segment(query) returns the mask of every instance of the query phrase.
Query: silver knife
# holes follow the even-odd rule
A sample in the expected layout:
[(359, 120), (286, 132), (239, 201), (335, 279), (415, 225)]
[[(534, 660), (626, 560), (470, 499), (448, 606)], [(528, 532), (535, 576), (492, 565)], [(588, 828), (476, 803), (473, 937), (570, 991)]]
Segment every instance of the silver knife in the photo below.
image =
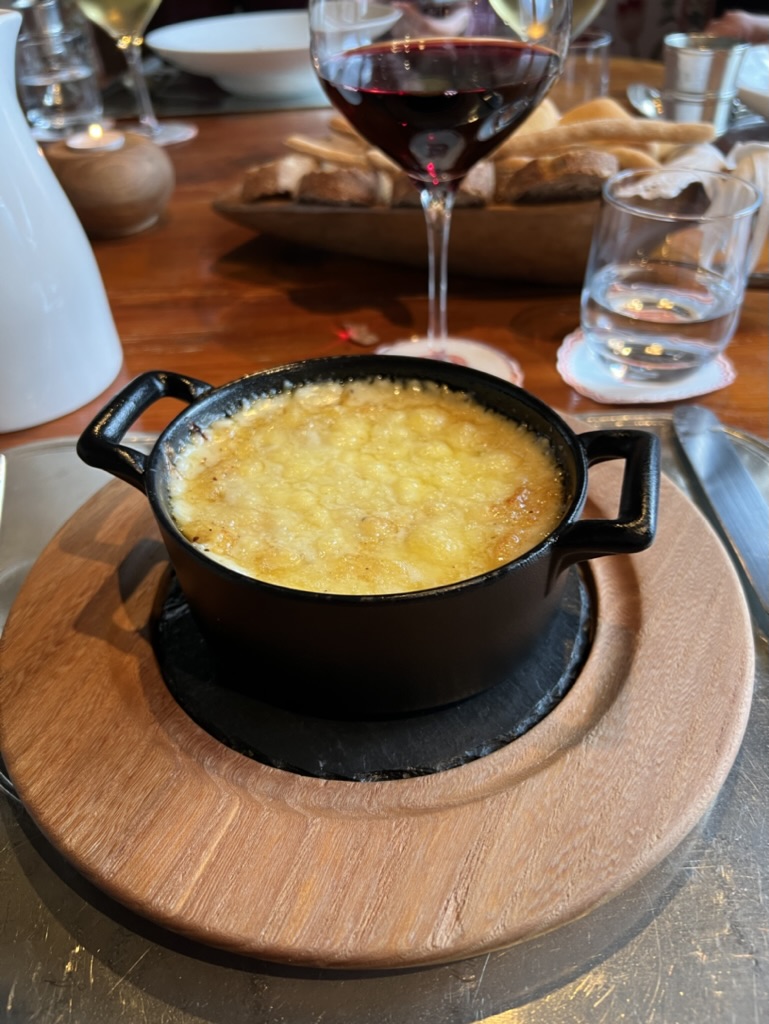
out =
[(731, 544), (736, 557), (765, 611), (769, 614), (769, 504), (740, 458), (718, 419), (710, 410), (698, 405), (687, 405), (675, 408), (673, 415), (674, 431), (688, 462), (708, 501), (719, 525)]

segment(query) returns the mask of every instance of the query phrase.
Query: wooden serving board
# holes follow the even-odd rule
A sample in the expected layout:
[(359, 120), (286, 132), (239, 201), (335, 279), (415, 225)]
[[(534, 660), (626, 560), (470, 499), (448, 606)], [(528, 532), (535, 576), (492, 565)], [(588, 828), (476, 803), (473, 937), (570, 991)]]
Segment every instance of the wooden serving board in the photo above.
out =
[[(576, 919), (637, 880), (672, 851), (711, 805), (737, 754), (749, 712), (754, 671), (751, 624), (739, 582), (722, 547), (706, 521), (673, 485), (663, 480), (659, 534), (651, 549), (639, 556), (603, 558), (591, 563), (598, 610), (595, 640), (584, 670), (563, 701), (541, 723), (507, 747), (459, 768), (416, 779), (363, 783), (311, 779), (261, 765), (222, 746), (182, 713), (163, 684), (148, 638), (148, 622), (167, 560), (145, 499), (134, 489), (114, 481), (83, 506), (44, 551), (14, 605), (0, 649), (0, 746), (23, 802), (43, 832), (74, 866), (112, 897), (163, 926), (213, 946), (283, 963), (340, 968), (395, 968), (443, 962), (505, 947)], [(619, 486), (616, 465), (592, 469), (590, 514), (612, 514)]]

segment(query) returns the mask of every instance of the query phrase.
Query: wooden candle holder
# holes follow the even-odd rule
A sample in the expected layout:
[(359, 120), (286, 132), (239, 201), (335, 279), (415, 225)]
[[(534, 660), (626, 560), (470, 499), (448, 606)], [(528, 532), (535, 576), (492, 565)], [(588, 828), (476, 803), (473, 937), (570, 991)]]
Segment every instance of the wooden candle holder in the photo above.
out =
[(167, 204), (175, 184), (175, 175), (172, 162), (163, 149), (140, 135), (128, 132), (120, 149), (71, 149), (64, 140), (56, 143), (46, 149), (47, 159), (74, 208), (88, 236), (92, 238), (113, 238), (137, 233), (155, 224)]

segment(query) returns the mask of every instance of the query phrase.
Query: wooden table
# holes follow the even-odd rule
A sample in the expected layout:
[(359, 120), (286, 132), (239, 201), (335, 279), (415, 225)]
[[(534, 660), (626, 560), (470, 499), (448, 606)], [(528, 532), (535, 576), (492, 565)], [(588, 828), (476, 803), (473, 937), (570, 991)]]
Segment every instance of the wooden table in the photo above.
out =
[[(363, 350), (338, 338), (345, 324), (362, 324), (385, 342), (425, 331), (426, 323), (426, 272), (292, 247), (226, 221), (211, 209), (212, 200), (240, 179), (246, 167), (276, 155), (287, 133), (320, 133), (329, 111), (313, 110), (200, 117), (198, 138), (167, 150), (176, 170), (177, 186), (161, 222), (143, 233), (117, 240), (93, 243), (125, 354), (124, 368), (110, 393), (138, 373), (150, 369), (167, 369), (193, 375), (215, 384), (289, 360)], [(579, 324), (579, 289), (557, 289), (452, 276), (449, 283), (449, 322), (452, 333), (492, 344), (512, 354), (524, 368), (526, 388), (563, 412), (579, 413), (601, 408), (569, 388), (556, 372), (556, 353), (562, 338)], [(768, 399), (767, 291), (749, 291), (737, 334), (728, 352), (739, 375), (732, 386), (701, 399), (726, 422), (766, 438)], [(106, 394), (73, 414), (29, 430), (0, 435), (0, 447), (6, 448), (42, 437), (77, 435), (103, 404)], [(615, 66), (614, 92), (618, 95), (633, 76), (653, 80), (659, 65), (624, 61)], [(154, 431), (162, 428), (170, 417), (162, 402), (147, 413), (138, 428)]]

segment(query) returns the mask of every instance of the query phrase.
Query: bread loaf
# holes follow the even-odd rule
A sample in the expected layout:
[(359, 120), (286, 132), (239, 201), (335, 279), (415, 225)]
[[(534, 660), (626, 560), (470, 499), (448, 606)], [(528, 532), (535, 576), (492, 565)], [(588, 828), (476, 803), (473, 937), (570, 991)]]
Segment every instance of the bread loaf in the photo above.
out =
[(267, 164), (253, 167), (247, 170), (244, 178), (241, 197), (244, 202), (251, 202), (259, 200), (296, 198), (300, 182), (305, 175), (316, 169), (317, 165), (312, 158), (296, 154), (289, 154)]
[(568, 152), (557, 156), (533, 159), (506, 177), (504, 187), (497, 188), (496, 201), (511, 203), (518, 202), (535, 203), (592, 198), (600, 194), (604, 182), (618, 170), (619, 164), (615, 155), (602, 151), (585, 149)]
[(368, 171), (353, 167), (342, 167), (334, 170), (315, 170), (303, 176), (299, 184), (296, 198), (298, 202), (340, 206), (375, 206), (378, 198), (378, 181), (376, 172)]

